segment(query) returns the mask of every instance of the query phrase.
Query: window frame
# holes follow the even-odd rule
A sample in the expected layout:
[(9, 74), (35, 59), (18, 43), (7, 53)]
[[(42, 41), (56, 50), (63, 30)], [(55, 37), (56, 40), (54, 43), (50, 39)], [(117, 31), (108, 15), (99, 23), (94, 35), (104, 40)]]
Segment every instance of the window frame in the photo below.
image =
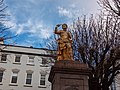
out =
[[(46, 74), (40, 74), (40, 84), (38, 85), (42, 86), (46, 86)], [(41, 82), (42, 82), (42, 83), (41, 84)], [(43, 83), (45, 84), (42, 84)]]
[[(17, 84), (18, 80), (18, 72), (12, 72), (11, 83), (16, 84)], [(15, 80), (14, 81), (14, 79), (15, 79)]]
[(47, 64), (47, 58), (42, 58), (42, 64), (45, 65)]
[(3, 77), (4, 71), (2, 70), (0, 70), (0, 73), (2, 72), (2, 75), (0, 74), (0, 83), (2, 83), (3, 79)]
[(44, 57), (42, 57), (41, 60), (40, 66), (43, 67), (48, 67), (49, 65), (47, 60), (50, 60), (48, 58)]
[[(32, 85), (32, 75), (33, 77), (32, 73), (27, 73), (26, 75), (25, 84), (28, 85)], [(27, 83), (27, 80), (30, 80), (30, 83)], [(30, 79), (29, 77), (28, 79), (28, 75), (31, 75)]]
[(15, 59), (14, 62), (16, 63), (20, 63), (21, 61), (21, 55), (15, 55)]
[(27, 65), (31, 65), (34, 66), (34, 60), (35, 56), (28, 56), (28, 60)]
[[(18, 81), (18, 74), (20, 70), (18, 69), (12, 69), (11, 77), (10, 84), (8, 85), (13, 86), (19, 86), (17, 85)], [(13, 78), (13, 77), (17, 77), (16, 82), (12, 82)], [(16, 75), (15, 76), (15, 74), (16, 74)]]
[(0, 62), (7, 62), (7, 54), (6, 53), (2, 53), (1, 55), (1, 59)]

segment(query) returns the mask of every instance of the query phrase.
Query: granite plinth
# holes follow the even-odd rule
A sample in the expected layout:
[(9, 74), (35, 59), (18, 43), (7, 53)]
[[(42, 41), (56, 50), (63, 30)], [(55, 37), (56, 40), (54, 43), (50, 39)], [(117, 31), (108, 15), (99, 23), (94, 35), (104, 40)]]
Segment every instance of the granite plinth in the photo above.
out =
[(49, 79), (48, 79), (52, 84), (52, 90), (89, 90), (88, 79), (90, 78), (88, 78), (91, 72), (91, 71), (86, 64), (81, 63), (78, 61), (66, 60), (62, 60), (60, 61), (56, 61), (54, 65), (51, 69), (50, 76), (49, 74)]

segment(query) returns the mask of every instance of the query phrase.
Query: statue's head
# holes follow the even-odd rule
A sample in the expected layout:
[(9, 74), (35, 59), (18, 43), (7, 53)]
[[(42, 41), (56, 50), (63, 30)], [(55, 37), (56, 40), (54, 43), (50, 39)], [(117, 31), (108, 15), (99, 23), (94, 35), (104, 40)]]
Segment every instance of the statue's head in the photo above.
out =
[(62, 24), (62, 29), (67, 29), (68, 25), (67, 27), (67, 24)]

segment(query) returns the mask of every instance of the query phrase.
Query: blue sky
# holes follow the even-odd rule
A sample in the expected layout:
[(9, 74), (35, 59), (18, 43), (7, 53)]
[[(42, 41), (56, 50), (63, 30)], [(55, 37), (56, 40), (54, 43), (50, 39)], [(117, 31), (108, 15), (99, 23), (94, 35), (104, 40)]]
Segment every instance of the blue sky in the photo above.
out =
[(14, 41), (16, 45), (25, 46), (42, 47), (46, 47), (46, 45), (45, 44), (50, 41), (50, 38), (53, 34), (53, 30), (56, 24), (62, 23), (66, 23), (70, 25), (73, 21), (74, 20), (78, 18), (76, 17), (80, 17), (85, 14), (85, 15), (96, 14), (98, 11), (99, 7), (97, 3), (97, 0), (5, 0), (6, 5), (8, 6), (7, 11), (10, 15), (10, 20), (8, 23), (8, 25), (13, 26), (10, 30), (13, 34), (18, 34), (18, 35), (14, 40), (10, 40), (8, 41), (11, 45)]

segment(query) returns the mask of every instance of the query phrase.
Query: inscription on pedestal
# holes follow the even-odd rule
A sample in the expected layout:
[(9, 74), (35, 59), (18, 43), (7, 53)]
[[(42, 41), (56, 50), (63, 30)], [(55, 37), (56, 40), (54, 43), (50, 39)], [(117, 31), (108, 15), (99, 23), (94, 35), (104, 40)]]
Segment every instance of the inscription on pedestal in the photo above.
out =
[[(62, 78), (61, 77), (60, 82), (63, 87), (62, 86), (61, 90), (68, 90), (66, 89), (71, 88), (71, 90), (76, 88), (76, 89), (80, 90), (79, 89), (83, 90), (83, 84), (84, 86), (83, 81), (83, 79), (77, 78)], [(65, 75), (64, 74), (64, 76), (65, 76)], [(63, 82), (64, 82), (64, 83), (63, 84)]]
[(78, 87), (74, 86), (69, 86), (65, 89), (63, 90), (79, 90)]

